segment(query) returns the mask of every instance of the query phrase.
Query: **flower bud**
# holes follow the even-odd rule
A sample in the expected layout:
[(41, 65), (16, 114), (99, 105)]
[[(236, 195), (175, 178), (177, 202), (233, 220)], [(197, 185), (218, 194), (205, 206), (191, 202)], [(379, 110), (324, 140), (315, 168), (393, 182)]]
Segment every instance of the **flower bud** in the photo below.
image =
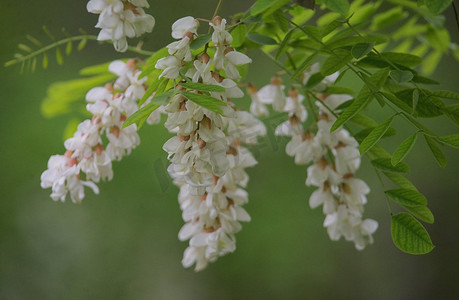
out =
[(221, 24), (222, 22), (222, 18), (219, 16), (215, 16), (211, 21), (213, 24), (217, 26)]

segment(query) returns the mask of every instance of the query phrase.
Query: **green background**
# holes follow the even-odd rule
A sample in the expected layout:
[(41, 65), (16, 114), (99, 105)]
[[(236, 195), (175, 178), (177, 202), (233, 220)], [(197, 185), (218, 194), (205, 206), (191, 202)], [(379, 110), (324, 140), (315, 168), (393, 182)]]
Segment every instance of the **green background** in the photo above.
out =
[[(426, 226), (436, 246), (432, 253), (422, 256), (412, 256), (403, 253), (393, 246), (390, 235), (390, 217), (381, 185), (366, 158), (358, 175), (372, 187), (365, 215), (378, 221), (380, 226), (375, 235), (375, 244), (359, 253), (350, 242), (331, 242), (322, 224), (324, 217), (320, 209), (311, 210), (308, 205), (308, 198), (313, 189), (305, 187), (306, 166), (296, 166), (284, 151), (286, 140), (263, 140), (257, 151), (258, 165), (249, 171), (251, 179), (248, 187), (250, 202), (246, 207), (252, 218), (237, 235), (237, 251), (220, 259), (200, 273), (182, 267), (180, 263), (186, 244), (178, 241), (177, 234), (182, 224), (176, 189), (168, 178), (165, 170), (167, 162), (161, 145), (170, 137), (162, 125), (146, 126), (141, 131), (142, 144), (128, 157), (114, 165), (115, 177), (113, 181), (99, 184), (101, 192), (98, 197), (89, 192), (82, 204), (56, 203), (49, 198), (50, 190), (40, 189), (40, 176), (50, 155), (63, 152), (62, 135), (69, 116), (46, 119), (40, 114), (40, 104), (51, 82), (76, 78), (79, 68), (126, 56), (115, 53), (111, 46), (89, 42), (86, 49), (64, 58), (64, 66), (58, 66), (53, 61), (48, 69), (20, 75), (18, 67), (0, 68), (0, 163), (0, 299), (326, 299), (452, 299), (458, 297), (458, 203), (459, 197), (457, 152), (444, 148), (449, 164), (444, 170), (436, 165), (422, 137), (406, 160), (411, 166), (409, 177), (427, 197), (436, 219), (435, 224)], [(74, 35), (80, 26), (94, 35), (97, 16), (86, 13), (86, 1), (54, 0), (43, 1), (1, 0), (0, 23), (1, 35), (0, 62), (9, 60), (27, 33), (46, 40), (40, 28), (45, 24), (57, 35), (61, 26)], [(212, 16), (217, 1), (150, 0), (151, 8), (147, 11), (156, 18), (156, 29), (144, 39), (146, 49), (157, 49), (170, 42), (170, 26), (177, 18), (188, 15), (205, 18)], [(445, 57), (433, 76), (444, 84), (440, 88), (458, 91), (458, 64), (450, 57)], [(277, 69), (268, 61), (256, 53), (249, 53), (253, 60), (248, 80), (263, 86)], [(401, 120), (397, 120), (398, 135), (390, 142), (382, 142), (391, 151), (415, 129)], [(253, 1), (228, 1), (222, 7), (221, 15), (226, 16), (247, 9)], [(426, 120), (431, 128), (442, 134), (450, 134), (458, 130), (447, 119)], [(458, 42), (458, 32), (451, 7), (446, 13), (453, 41)], [(370, 113), (378, 122), (390, 115), (375, 106), (370, 108)], [(237, 102), (247, 108), (248, 99)], [(356, 88), (351, 78), (347, 83)], [(267, 121), (270, 126), (279, 120)]]

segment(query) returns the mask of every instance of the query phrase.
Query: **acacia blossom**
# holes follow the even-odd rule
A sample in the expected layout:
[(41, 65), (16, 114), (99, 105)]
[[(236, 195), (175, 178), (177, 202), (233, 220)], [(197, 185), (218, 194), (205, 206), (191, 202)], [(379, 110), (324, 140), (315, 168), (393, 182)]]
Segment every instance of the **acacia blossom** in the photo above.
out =
[[(139, 108), (137, 102), (145, 93), (145, 79), (139, 79), (140, 72), (137, 68), (137, 63), (134, 59), (127, 62), (115, 61), (110, 64), (109, 70), (118, 76), (116, 82), (108, 84), (104, 87), (97, 87), (92, 89), (86, 94), (87, 110), (93, 115), (91, 119), (86, 120), (79, 124), (77, 130), (72, 137), (66, 140), (64, 144), (66, 151), (64, 155), (52, 155), (48, 162), (48, 169), (41, 174), (41, 188), (52, 188), (51, 198), (55, 201), (59, 200), (64, 201), (69, 193), (72, 201), (76, 203), (81, 202), (85, 196), (84, 186), (91, 188), (97, 195), (99, 191), (96, 184), (101, 180), (109, 180), (113, 179), (112, 161), (121, 160), (123, 156), (127, 155), (139, 144), (140, 140), (137, 131), (136, 124), (123, 128), (123, 121)], [(159, 123), (159, 117), (155, 115), (150, 117), (148, 123)]]
[[(163, 70), (161, 75), (167, 78), (176, 79), (182, 74), (189, 81), (222, 86), (225, 92), (211, 92), (209, 95), (222, 102), (222, 115), (196, 104), (181, 94), (176, 94), (164, 108), (167, 115), (165, 126), (168, 130), (178, 134), (166, 142), (163, 148), (167, 153), (171, 163), (168, 168), (169, 173), (180, 190), (178, 198), (185, 223), (178, 235), (181, 241), (189, 240), (189, 245), (184, 254), (182, 263), (186, 268), (195, 265), (195, 271), (201, 270), (221, 256), (234, 251), (236, 247), (235, 233), (241, 229), (241, 222), (250, 221), (250, 217), (242, 206), (248, 202), (248, 196), (244, 188), (249, 180), (245, 168), (253, 166), (257, 163), (249, 150), (243, 145), (256, 143), (257, 136), (264, 135), (266, 131), (263, 124), (247, 112), (237, 110), (229, 100), (244, 96), (236, 82), (240, 77), (233, 67), (251, 62), (247, 56), (230, 48), (231, 36), (225, 29), (226, 20), (216, 17), (211, 24), (214, 29), (212, 40), (216, 48), (215, 54), (212, 59), (207, 53), (202, 53), (198, 59), (191, 61), (188, 55), (190, 41), (196, 37), (197, 21), (191, 17), (186, 17), (176, 21), (172, 27), (172, 36), (180, 40), (168, 46), (170, 56), (157, 61), (156, 68)], [(226, 78), (222, 77), (218, 70), (225, 69)], [(225, 55), (234, 52), (229, 58)], [(187, 90), (193, 94), (198, 91)], [(186, 68), (180, 73), (179, 68)]]
[[(371, 219), (363, 219), (364, 206), (367, 201), (366, 195), (371, 191), (364, 181), (354, 176), (360, 165), (360, 154), (358, 149), (359, 143), (343, 128), (330, 132), (331, 127), (336, 120), (335, 115), (340, 113), (337, 109), (339, 105), (351, 99), (350, 95), (334, 95), (320, 94), (317, 89), (322, 91), (335, 81), (339, 74), (335, 73), (327, 77), (318, 84), (313, 92), (319, 100), (315, 102), (319, 112), (318, 120), (315, 125), (318, 130), (314, 133), (311, 127), (303, 129), (303, 124), (307, 118), (307, 112), (303, 102), (305, 97), (293, 88), (289, 92), (287, 97), (283, 96), (283, 88), (278, 77), (273, 78), (270, 85), (263, 87), (256, 95), (252, 96), (253, 101), (261, 98), (260, 102), (272, 103), (274, 110), (288, 112), (288, 120), (280, 124), (275, 130), (275, 134), (279, 136), (287, 136), (291, 138), (286, 147), (286, 153), (294, 158), (296, 165), (306, 165), (312, 163), (307, 170), (306, 185), (319, 188), (310, 195), (309, 202), (311, 209), (323, 205), (323, 212), (326, 216), (324, 224), (331, 240), (338, 240), (342, 237), (349, 241), (353, 241), (357, 249), (361, 250), (374, 241), (372, 235), (376, 230), (379, 224)], [(315, 63), (309, 71), (304, 74), (304, 85), (314, 73), (319, 72), (319, 66)], [(253, 108), (251, 112), (256, 113), (260, 108)]]
[(155, 24), (155, 20), (152, 16), (145, 13), (143, 9), (149, 7), (147, 0), (90, 0), (87, 4), (87, 9), (89, 13), (99, 14), (98, 23), (94, 26), (101, 29), (98, 36), (97, 40), (112, 40), (115, 50), (120, 52), (124, 52), (128, 49), (127, 37), (130, 38), (138, 37), (147, 32), (151, 32)]

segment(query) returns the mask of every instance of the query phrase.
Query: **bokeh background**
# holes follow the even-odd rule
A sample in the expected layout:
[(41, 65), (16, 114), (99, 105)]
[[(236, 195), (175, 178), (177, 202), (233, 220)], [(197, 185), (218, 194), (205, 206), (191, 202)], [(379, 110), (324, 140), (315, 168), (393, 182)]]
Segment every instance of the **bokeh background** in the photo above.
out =
[[(182, 268), (180, 263), (186, 244), (178, 241), (177, 234), (182, 224), (181, 215), (177, 201), (177, 190), (171, 183), (165, 171), (167, 161), (161, 147), (170, 135), (162, 126), (144, 127), (141, 132), (142, 144), (128, 157), (114, 165), (115, 177), (113, 181), (100, 184), (101, 193), (98, 197), (89, 192), (81, 205), (53, 202), (49, 197), (49, 190), (41, 190), (39, 178), (50, 155), (63, 152), (62, 135), (69, 116), (47, 119), (40, 114), (40, 103), (45, 96), (47, 86), (55, 81), (76, 78), (79, 68), (126, 56), (115, 53), (111, 46), (89, 42), (86, 49), (66, 57), (64, 65), (60, 67), (53, 62), (48, 69), (20, 75), (18, 67), (0, 68), (0, 163), (0, 299), (449, 299), (457, 299), (459, 292), (459, 258), (458, 223), (459, 195), (458, 174), (459, 158), (456, 151), (444, 148), (449, 164), (444, 170), (437, 166), (421, 138), (407, 159), (412, 171), (408, 176), (429, 199), (429, 205), (436, 218), (435, 224), (426, 226), (436, 246), (432, 253), (422, 256), (411, 256), (401, 252), (393, 246), (390, 235), (390, 217), (380, 183), (365, 159), (359, 174), (372, 188), (365, 216), (378, 220), (380, 226), (375, 236), (376, 243), (362, 252), (356, 251), (352, 243), (330, 241), (322, 224), (324, 217), (320, 209), (310, 210), (307, 200), (312, 190), (304, 185), (306, 170), (305, 166), (296, 166), (284, 151), (286, 140), (264, 141), (257, 151), (258, 165), (249, 171), (251, 179), (249, 186), (250, 202), (246, 207), (253, 219), (237, 235), (237, 251), (220, 259), (201, 273)], [(41, 26), (46, 25), (56, 33), (62, 26), (75, 35), (79, 26), (94, 34), (97, 16), (86, 13), (86, 1), (38, 0), (0, 0), (1, 64), (11, 58), (18, 44), (29, 34), (45, 39)], [(150, 12), (156, 19), (156, 29), (145, 38), (145, 48), (154, 50), (170, 42), (170, 26), (177, 18), (187, 15), (210, 18), (217, 1), (150, 0)], [(445, 57), (433, 77), (442, 82), (441, 88), (459, 91), (459, 65), (450, 57)], [(251, 53), (253, 60), (248, 80), (260, 85), (266, 83), (277, 68), (257, 53)], [(221, 15), (226, 16), (247, 9), (253, 1), (233, 0), (224, 2)], [(399, 133), (393, 142), (384, 144), (391, 151), (414, 130), (400, 119), (396, 124)], [(427, 120), (431, 128), (442, 134), (451, 134), (458, 130), (447, 119)], [(445, 13), (453, 41), (458, 42), (459, 32), (455, 26), (452, 8)], [(378, 122), (388, 116), (376, 107), (370, 107), (370, 113)], [(247, 108), (248, 98), (237, 103)], [(353, 80), (347, 80), (350, 87), (357, 87)]]

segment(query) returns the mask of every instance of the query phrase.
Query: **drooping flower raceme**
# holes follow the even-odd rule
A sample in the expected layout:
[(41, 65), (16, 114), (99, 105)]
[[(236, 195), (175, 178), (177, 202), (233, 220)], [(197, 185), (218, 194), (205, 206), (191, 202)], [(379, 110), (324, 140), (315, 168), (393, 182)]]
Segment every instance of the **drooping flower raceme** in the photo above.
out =
[(101, 29), (97, 39), (102, 41), (107, 40), (112, 40), (116, 51), (125, 52), (128, 47), (127, 38), (131, 38), (138, 37), (147, 32), (151, 32), (155, 24), (155, 20), (152, 16), (145, 13), (143, 9), (149, 7), (147, 0), (90, 0), (87, 4), (87, 9), (89, 13), (99, 14), (98, 23), (94, 26)]
[[(378, 223), (371, 219), (363, 219), (363, 210), (367, 200), (366, 195), (371, 191), (364, 181), (354, 176), (360, 165), (360, 154), (358, 148), (359, 144), (345, 129), (341, 128), (333, 132), (329, 132), (338, 114), (337, 106), (352, 98), (348, 95), (328, 95), (319, 93), (336, 80), (338, 74), (332, 74), (317, 85), (315, 90), (310, 93), (319, 99), (316, 103), (318, 110), (318, 122), (307, 129), (302, 127), (307, 118), (307, 113), (304, 103), (305, 97), (292, 87), (285, 99), (279, 79), (275, 76), (270, 84), (262, 88), (256, 95), (252, 95), (252, 100), (273, 104), (274, 110), (288, 112), (288, 120), (278, 126), (274, 133), (279, 136), (287, 136), (291, 138), (286, 147), (286, 153), (294, 158), (296, 165), (306, 165), (312, 163), (307, 170), (306, 185), (319, 188), (310, 196), (309, 203), (312, 209), (321, 205), (326, 216), (324, 224), (331, 239), (338, 240), (342, 237), (349, 241), (353, 241), (358, 250), (364, 249), (366, 245), (373, 243), (372, 235), (378, 227)], [(315, 63), (309, 71), (304, 74), (304, 85), (314, 73), (319, 72), (319, 66)], [(252, 113), (260, 112), (259, 104), (252, 103)], [(317, 126), (317, 131), (313, 132), (313, 126)]]
[[(241, 78), (235, 67), (251, 62), (250, 58), (230, 47), (232, 38), (225, 28), (226, 20), (216, 17), (210, 25), (214, 28), (212, 40), (216, 49), (212, 59), (207, 53), (202, 53), (199, 58), (192, 61), (189, 46), (190, 42), (197, 36), (197, 21), (191, 17), (186, 17), (176, 21), (172, 27), (172, 36), (179, 40), (167, 46), (170, 56), (158, 60), (156, 68), (163, 70), (161, 77), (172, 79), (182, 78), (189, 81), (212, 85), (218, 85), (224, 88), (225, 92), (211, 92), (210, 96), (221, 102), (222, 115), (198, 105), (181, 94), (176, 94), (164, 108), (168, 116), (165, 126), (168, 130), (178, 134), (166, 142), (163, 148), (167, 153), (171, 163), (168, 170), (176, 185), (180, 187), (179, 200), (183, 218), (186, 223), (179, 232), (179, 240), (189, 240), (189, 246), (185, 251), (182, 263), (186, 268), (195, 265), (195, 270), (201, 270), (221, 256), (235, 250), (235, 233), (241, 229), (240, 222), (248, 222), (251, 218), (242, 207), (248, 200), (247, 192), (243, 189), (249, 180), (244, 168), (256, 165), (256, 160), (244, 145), (256, 143), (257, 136), (264, 135), (266, 131), (263, 124), (248, 113), (234, 108), (229, 99), (244, 96), (234, 80)], [(220, 75), (219, 70), (225, 70), (226, 78)], [(187, 93), (200, 93), (189, 89)]]
[[(123, 121), (139, 108), (137, 102), (145, 93), (144, 83), (146, 79), (139, 79), (140, 71), (137, 70), (137, 63), (134, 59), (127, 62), (115, 61), (110, 64), (109, 70), (120, 77), (112, 84), (110, 83), (103, 87), (92, 88), (85, 97), (88, 103), (86, 107), (93, 117), (80, 123), (73, 137), (66, 140), (64, 144), (66, 151), (64, 155), (52, 155), (48, 162), (48, 169), (41, 174), (41, 187), (52, 189), (51, 196), (53, 200), (65, 201), (68, 193), (73, 202), (77, 203), (82, 201), (85, 195), (84, 186), (91, 188), (95, 193), (99, 192), (96, 183), (102, 180), (111, 180), (113, 176), (112, 161), (120, 160), (139, 144), (140, 141), (135, 124), (122, 129)], [(156, 115), (147, 121), (154, 124), (160, 121)]]

